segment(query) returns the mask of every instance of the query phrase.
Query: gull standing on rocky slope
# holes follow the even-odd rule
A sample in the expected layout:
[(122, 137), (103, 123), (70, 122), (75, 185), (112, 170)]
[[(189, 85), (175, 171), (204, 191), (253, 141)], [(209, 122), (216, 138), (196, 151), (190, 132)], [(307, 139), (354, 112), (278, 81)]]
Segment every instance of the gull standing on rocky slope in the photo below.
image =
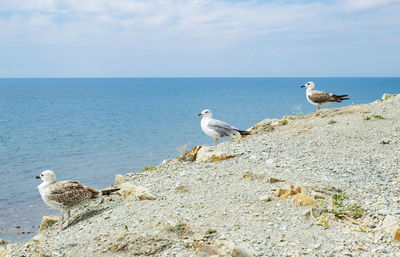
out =
[[(42, 179), (43, 182), (37, 187), (42, 198), (45, 203), (49, 206), (53, 208), (61, 210), (60, 221), (60, 231), (69, 226), (70, 224), (70, 210), (78, 207), (86, 203), (88, 199), (96, 198), (103, 195), (110, 195), (111, 193), (119, 190), (118, 188), (114, 188), (99, 190), (89, 187), (83, 185), (76, 181), (69, 180), (67, 181), (56, 181), (56, 177), (54, 172), (50, 170), (45, 170), (38, 176), (35, 177), (38, 179)], [(67, 210), (67, 225), (63, 228), (64, 216), (64, 211)]]
[(205, 134), (211, 137), (213, 137), (213, 145), (215, 146), (218, 142), (218, 138), (223, 137), (227, 137), (235, 135), (248, 135), (251, 133), (250, 132), (242, 130), (240, 130), (236, 128), (231, 126), (225, 122), (218, 120), (212, 118), (212, 114), (211, 110), (207, 109), (205, 109), (200, 113), (196, 116), (201, 116), (203, 117), (201, 121), (201, 128)]
[(307, 82), (307, 83), (301, 86), (301, 88), (307, 87), (306, 94), (306, 95), (308, 102), (312, 104), (317, 106), (317, 111), (319, 110), (320, 106), (324, 107), (329, 105), (333, 103), (338, 103), (351, 98), (345, 98), (349, 95), (340, 95), (332, 94), (321, 91), (315, 90), (315, 84), (312, 82)]

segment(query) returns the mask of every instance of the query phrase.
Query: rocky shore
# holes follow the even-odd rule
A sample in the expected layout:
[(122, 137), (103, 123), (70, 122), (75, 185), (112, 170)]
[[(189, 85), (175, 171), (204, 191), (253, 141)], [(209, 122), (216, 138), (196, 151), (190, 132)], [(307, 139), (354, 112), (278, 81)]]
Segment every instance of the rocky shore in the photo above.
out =
[(164, 162), (157, 168), (133, 174), (117, 175), (115, 185), (121, 188), (121, 193), (92, 201), (84, 207), (72, 212), (72, 225), (63, 231), (58, 231), (57, 218), (45, 217), (37, 235), (29, 241), (0, 247), (0, 256), (200, 256), (400, 256), (400, 95), (384, 95), (383, 99), (369, 104), (349, 106), (337, 109), (324, 109), (308, 116), (287, 116), (279, 120), (264, 120), (251, 128), (252, 135), (233, 139), (215, 147), (199, 146), (187, 151), (181, 156)]

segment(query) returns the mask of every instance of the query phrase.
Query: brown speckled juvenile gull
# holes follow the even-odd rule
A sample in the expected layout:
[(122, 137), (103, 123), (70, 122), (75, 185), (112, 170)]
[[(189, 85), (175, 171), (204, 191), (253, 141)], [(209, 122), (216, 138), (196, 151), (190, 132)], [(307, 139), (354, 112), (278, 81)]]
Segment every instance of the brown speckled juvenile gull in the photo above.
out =
[[(60, 221), (60, 230), (62, 230), (70, 225), (70, 210), (78, 207), (84, 204), (87, 200), (98, 197), (104, 195), (109, 195), (114, 192), (120, 189), (115, 188), (100, 190), (85, 186), (76, 181), (69, 180), (67, 181), (56, 181), (56, 177), (54, 172), (50, 170), (45, 170), (38, 176), (36, 176), (37, 179), (41, 179), (44, 181), (37, 187), (42, 198), (45, 203), (49, 206), (53, 208), (61, 210)], [(67, 225), (63, 228), (64, 216), (64, 211), (67, 210), (68, 218)]]
[(317, 90), (315, 90), (315, 85), (314, 83), (310, 81), (300, 87), (302, 88), (307, 87), (306, 94), (308, 102), (312, 104), (317, 106), (317, 111), (321, 105), (322, 107), (327, 106), (333, 103), (339, 103), (343, 101), (343, 100), (347, 100), (350, 98), (345, 98), (349, 95), (340, 95), (332, 94)]

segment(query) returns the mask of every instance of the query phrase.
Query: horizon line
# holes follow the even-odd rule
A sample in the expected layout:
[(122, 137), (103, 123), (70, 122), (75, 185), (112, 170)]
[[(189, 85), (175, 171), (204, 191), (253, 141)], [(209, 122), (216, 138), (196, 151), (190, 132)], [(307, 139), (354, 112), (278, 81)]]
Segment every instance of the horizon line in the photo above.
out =
[(89, 76), (65, 77), (9, 77), (0, 77), (0, 80), (7, 79), (195, 79), (237, 79), (251, 79), (255, 78), (259, 79), (266, 78), (288, 78), (286, 79), (295, 78), (400, 78), (400, 75), (396, 76), (230, 76), (197, 76), (153, 76), (155, 77), (146, 76), (128, 77), (130, 76), (122, 77), (110, 77), (106, 76), (102, 77)]

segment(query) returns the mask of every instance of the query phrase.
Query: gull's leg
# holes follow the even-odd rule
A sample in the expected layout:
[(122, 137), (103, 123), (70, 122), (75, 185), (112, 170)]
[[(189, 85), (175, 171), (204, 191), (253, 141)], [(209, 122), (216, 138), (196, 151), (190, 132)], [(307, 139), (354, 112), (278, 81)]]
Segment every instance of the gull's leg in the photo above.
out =
[(216, 146), (218, 143), (218, 137), (216, 137)]
[(317, 112), (320, 108), (320, 106), (317, 106)]
[(61, 210), (60, 220), (59, 221), (60, 227), (60, 231), (64, 230), (63, 229), (64, 215), (64, 210)]
[(68, 210), (67, 213), (67, 223), (66, 227), (67, 227), (71, 224), (70, 221), (70, 210)]

